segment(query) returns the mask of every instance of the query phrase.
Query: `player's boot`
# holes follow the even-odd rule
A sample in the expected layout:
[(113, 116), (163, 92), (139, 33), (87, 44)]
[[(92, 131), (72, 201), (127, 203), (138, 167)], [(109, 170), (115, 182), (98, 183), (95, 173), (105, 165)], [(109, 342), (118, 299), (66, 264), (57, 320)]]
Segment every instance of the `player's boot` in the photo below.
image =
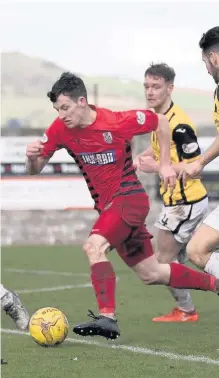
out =
[(79, 335), (84, 336), (102, 336), (106, 338), (107, 339), (115, 339), (119, 337), (120, 335), (120, 331), (116, 320), (110, 318), (102, 315), (95, 316), (93, 312), (89, 310), (89, 312), (88, 316), (92, 318), (93, 320), (87, 323), (81, 324), (78, 325), (73, 328), (73, 332), (74, 332)]
[(23, 330), (23, 331), (27, 329), (29, 324), (29, 315), (27, 311), (23, 305), (22, 304), (19, 297), (16, 293), (8, 291), (3, 297), (2, 296), (1, 303), (2, 307), (6, 313), (10, 316), (15, 323), (18, 329)]
[(178, 308), (174, 308), (171, 312), (165, 315), (158, 317), (153, 318), (152, 321), (155, 322), (197, 322), (199, 318), (199, 316), (197, 312), (195, 310), (191, 312), (185, 312)]
[(7, 361), (2, 358), (1, 359), (1, 365), (3, 365), (7, 364)]

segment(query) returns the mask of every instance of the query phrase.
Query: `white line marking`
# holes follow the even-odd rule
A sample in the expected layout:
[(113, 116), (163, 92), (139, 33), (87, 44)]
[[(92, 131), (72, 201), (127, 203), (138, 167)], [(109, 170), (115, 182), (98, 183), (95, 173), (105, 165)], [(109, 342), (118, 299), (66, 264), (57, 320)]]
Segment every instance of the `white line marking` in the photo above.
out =
[[(33, 270), (23, 269), (9, 268), (5, 268), (4, 271), (12, 273), (28, 274), (45, 275), (67, 276), (74, 277), (74, 276), (81, 277), (79, 276), (85, 277), (89, 277), (89, 274), (83, 273), (63, 272), (58, 272), (46, 270)], [(60, 291), (63, 290), (77, 288), (88, 288), (92, 287), (92, 283), (86, 283), (84, 284), (77, 284), (60, 286), (44, 288), (29, 289), (25, 289), (15, 290), (16, 293), (21, 294), (37, 293), (44, 292)], [(119, 277), (116, 277), (117, 282), (119, 279)]]
[(5, 272), (17, 273), (26, 274), (46, 275), (50, 275), (67, 276), (74, 276), (89, 277), (89, 274), (83, 273), (64, 272), (58, 272), (46, 270), (33, 270), (23, 269), (7, 268), (9, 269), (4, 269)]
[[(145, 348), (134, 346), (123, 345), (117, 344), (118, 345), (112, 344), (105, 344), (100, 342), (94, 341), (83, 340), (71, 338), (67, 338), (66, 341), (70, 343), (77, 344), (93, 345), (98, 347), (111, 349), (122, 350), (128, 351), (134, 353), (166, 358), (171, 360), (195, 362), (201, 362), (206, 364), (215, 365), (219, 365), (219, 360), (215, 360), (205, 356), (191, 355), (184, 355), (172, 353), (164, 351), (157, 351), (149, 348)], [(1, 333), (20, 335), (29, 335), (29, 333), (16, 330), (6, 329), (1, 329)]]
[[(89, 277), (89, 275), (84, 273), (63, 272), (59, 272), (44, 270), (31, 270), (23, 269), (7, 268), (9, 269), (4, 269), (4, 271), (14, 273), (28, 274), (45, 275), (67, 276), (76, 276)], [(68, 289), (79, 288), (85, 288), (92, 287), (92, 283), (87, 283), (85, 284), (76, 284), (59, 286), (53, 287), (43, 288), (29, 289), (25, 289), (15, 290), (18, 294), (22, 293), (23, 294), (35, 293), (46, 292), (59, 291)]]
[(44, 288), (29, 289), (25, 289), (15, 290), (16, 293), (21, 294), (21, 293), (24, 294), (34, 293), (47, 292), (58, 291), (70, 289), (77, 288), (88, 288), (92, 287), (92, 285), (91, 283), (88, 283), (84, 284), (79, 284), (60, 286)]

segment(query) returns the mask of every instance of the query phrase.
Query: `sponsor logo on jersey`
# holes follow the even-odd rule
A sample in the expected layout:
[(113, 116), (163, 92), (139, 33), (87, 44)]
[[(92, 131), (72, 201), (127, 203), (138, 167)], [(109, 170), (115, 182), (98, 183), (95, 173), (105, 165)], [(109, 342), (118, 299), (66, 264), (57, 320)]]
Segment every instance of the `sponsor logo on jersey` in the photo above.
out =
[(199, 146), (198, 147), (198, 143), (194, 142), (193, 143), (185, 144), (182, 145), (182, 148), (183, 152), (187, 154), (191, 154), (198, 150)]
[(43, 137), (41, 138), (41, 142), (44, 143), (46, 143), (48, 140), (48, 136), (44, 133)]
[(111, 144), (113, 139), (112, 140), (112, 136), (111, 132), (104, 132), (103, 135), (104, 141), (109, 144)]
[(136, 113), (137, 123), (141, 125), (145, 124), (146, 117), (145, 113), (141, 112), (142, 111), (137, 111)]
[(94, 165), (100, 165), (114, 164), (116, 161), (116, 154), (114, 150), (110, 150), (112, 151), (108, 151), (97, 153), (81, 153), (80, 156), (85, 164)]
[(186, 131), (186, 129), (184, 128), (180, 128), (176, 129), (176, 132), (183, 133), (187, 132)]

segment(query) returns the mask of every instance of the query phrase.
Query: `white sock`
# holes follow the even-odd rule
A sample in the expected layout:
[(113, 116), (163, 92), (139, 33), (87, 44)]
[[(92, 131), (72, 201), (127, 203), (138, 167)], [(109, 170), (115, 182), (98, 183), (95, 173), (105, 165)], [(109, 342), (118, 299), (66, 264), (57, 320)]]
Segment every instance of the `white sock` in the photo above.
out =
[(177, 307), (181, 310), (185, 312), (191, 312), (195, 310), (195, 308), (192, 301), (192, 298), (188, 289), (181, 289), (168, 287), (169, 290), (174, 299), (175, 299), (177, 303)]
[(1, 283), (0, 286), (0, 298), (2, 299), (4, 295), (8, 292), (8, 290), (4, 288), (4, 287)]
[[(176, 300), (178, 308), (185, 312), (191, 312), (195, 310), (195, 308), (192, 301), (192, 298), (188, 289), (181, 289), (168, 287), (169, 290), (174, 299)], [(178, 260), (174, 260), (175, 263), (179, 263)]]
[(214, 275), (218, 280), (219, 278), (219, 252), (213, 252), (210, 257), (204, 269), (205, 272)]

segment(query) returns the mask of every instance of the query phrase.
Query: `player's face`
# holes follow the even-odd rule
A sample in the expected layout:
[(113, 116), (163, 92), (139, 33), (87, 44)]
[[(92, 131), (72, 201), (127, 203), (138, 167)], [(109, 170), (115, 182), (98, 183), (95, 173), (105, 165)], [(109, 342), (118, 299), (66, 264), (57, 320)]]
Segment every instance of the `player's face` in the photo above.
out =
[(65, 123), (68, 128), (73, 128), (81, 125), (82, 123), (83, 118), (85, 109), (87, 103), (85, 98), (83, 97), (78, 97), (80, 98), (74, 100), (68, 96), (66, 96), (62, 94), (60, 94), (57, 99), (53, 106), (57, 110), (59, 114), (59, 118)]
[(158, 108), (164, 104), (167, 100), (171, 94), (173, 89), (173, 84), (167, 83), (164, 78), (156, 76), (146, 75), (145, 79), (144, 80), (144, 85), (145, 95), (148, 107), (151, 108)]
[(219, 54), (216, 52), (209, 52), (211, 53), (207, 55), (207, 54), (202, 53), (202, 58), (205, 63), (207, 71), (213, 78), (216, 84), (218, 84), (219, 82)]

